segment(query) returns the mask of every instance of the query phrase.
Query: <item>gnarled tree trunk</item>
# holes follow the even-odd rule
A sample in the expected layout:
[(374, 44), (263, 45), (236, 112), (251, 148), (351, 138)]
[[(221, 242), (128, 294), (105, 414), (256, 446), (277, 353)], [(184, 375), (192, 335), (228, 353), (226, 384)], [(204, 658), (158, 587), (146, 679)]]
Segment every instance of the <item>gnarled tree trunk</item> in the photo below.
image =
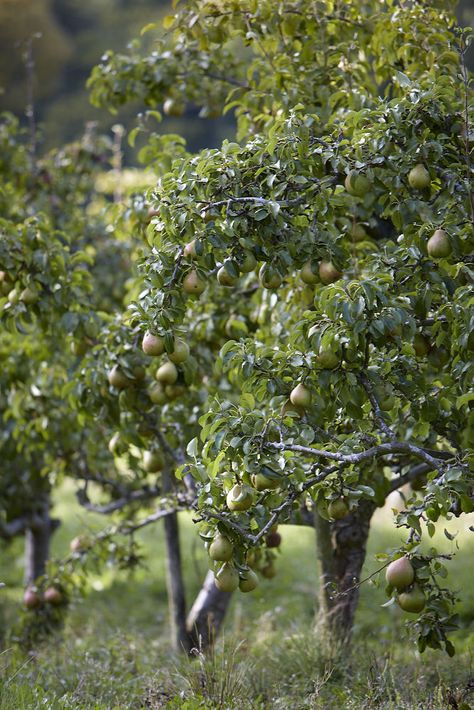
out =
[[(178, 514), (173, 513), (164, 517), (165, 537), (167, 560), (167, 587), (173, 646), (177, 650), (189, 653), (194, 647), (204, 651), (210, 646), (217, 636), (229, 603), (231, 595), (220, 591), (215, 587), (213, 571), (209, 571), (187, 618), (186, 609), (185, 585), (182, 569)], [(175, 485), (171, 472), (163, 471), (162, 476), (164, 492), (171, 491)]]
[(167, 554), (167, 588), (172, 640), (176, 650), (188, 652), (190, 648), (190, 642), (186, 627), (186, 611), (185, 588), (182, 570), (178, 517), (176, 512), (164, 518), (166, 550)]
[(52, 535), (60, 524), (59, 520), (50, 518), (48, 511), (40, 518), (36, 517), (30, 526), (25, 529), (25, 569), (24, 578), (25, 586), (33, 584), (38, 577), (44, 575), (46, 568), (46, 564), (49, 558), (50, 543)]
[(204, 650), (213, 644), (218, 634), (221, 627), (232, 596), (232, 594), (218, 590), (214, 583), (214, 573), (210, 569), (207, 574), (201, 589), (196, 598), (187, 618), (187, 630), (193, 647)]
[(366, 548), (371, 518), (376, 506), (371, 501), (361, 501), (357, 509), (345, 518), (332, 522), (323, 519), (315, 512), (315, 524), (318, 564), (320, 576), (319, 609), (317, 620), (318, 629), (323, 632), (324, 637), (338, 643), (347, 643), (350, 639), (359, 596), (359, 585), (361, 572), (366, 556)]

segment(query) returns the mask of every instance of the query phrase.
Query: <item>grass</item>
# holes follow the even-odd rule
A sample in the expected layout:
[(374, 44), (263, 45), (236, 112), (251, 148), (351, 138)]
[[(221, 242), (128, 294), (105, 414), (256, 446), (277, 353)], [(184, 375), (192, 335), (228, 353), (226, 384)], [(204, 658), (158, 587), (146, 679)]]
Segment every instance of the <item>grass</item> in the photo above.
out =
[[(160, 527), (148, 528), (139, 536), (147, 552), (147, 566), (129, 574), (110, 569), (92, 579), (90, 595), (72, 604), (63, 633), (26, 655), (11, 646), (0, 652), (0, 710), (75, 708), (87, 710), (118, 710), (146, 708), (267, 710), (318, 708), (331, 709), (438, 710), (474, 708), (474, 694), (469, 702), (469, 682), (474, 676), (470, 623), (474, 617), (474, 590), (470, 563), (474, 546), (468, 535), (468, 518), (449, 522), (450, 533), (460, 531), (453, 542), (440, 533), (433, 542), (444, 551), (453, 551), (460, 540), (462, 551), (449, 563), (451, 584), (461, 591), (463, 628), (454, 634), (458, 654), (452, 659), (436, 651), (418, 655), (404, 628), (405, 617), (397, 607), (381, 608), (385, 595), (375, 579), (362, 586), (352, 654), (325, 656), (312, 628), (317, 580), (313, 530), (286, 526), (282, 528), (283, 542), (277, 577), (263, 582), (253, 594), (234, 594), (223, 635), (212, 655), (195, 654), (191, 659), (175, 656), (169, 646), (163, 541)], [(63, 556), (71, 538), (86, 528), (97, 529), (107, 524), (103, 518), (86, 514), (75, 505), (71, 490), (65, 489), (54, 512), (65, 522), (55, 535), (53, 555)], [(19, 611), (21, 595), (21, 541), (3, 550), (0, 578), (8, 584), (1, 592), (3, 626), (7, 626)], [(181, 517), (188, 604), (196, 593), (207, 569), (206, 554), (195, 536), (189, 515)], [(364, 574), (369, 575), (380, 566), (373, 554), (398, 546), (399, 538), (380, 513), (374, 522)]]

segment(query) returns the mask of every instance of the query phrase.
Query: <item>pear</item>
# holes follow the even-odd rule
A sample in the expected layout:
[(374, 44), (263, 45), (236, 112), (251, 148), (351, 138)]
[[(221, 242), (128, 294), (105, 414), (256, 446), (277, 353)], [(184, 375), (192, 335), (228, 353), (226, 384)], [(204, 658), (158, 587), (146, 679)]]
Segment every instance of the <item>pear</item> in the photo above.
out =
[(44, 593), (44, 601), (54, 606), (59, 606), (63, 601), (63, 596), (61, 592), (57, 587), (51, 586), (46, 589)]
[(280, 287), (282, 282), (281, 276), (271, 267), (267, 264), (265, 264), (260, 268), (259, 275), (259, 280), (262, 286), (267, 289), (276, 289)]
[(160, 382), (164, 385), (171, 385), (175, 383), (178, 377), (178, 372), (176, 367), (174, 363), (170, 362), (166, 362), (160, 366), (155, 374), (155, 379)]
[(418, 164), (413, 168), (411, 169), (408, 176), (408, 180), (409, 184), (412, 188), (420, 190), (425, 188), (429, 186), (431, 182), (430, 175), (426, 167), (422, 164)]
[(412, 584), (415, 578), (415, 571), (409, 559), (405, 556), (404, 556), (390, 563), (386, 570), (386, 580), (388, 584), (397, 589), (403, 589)]
[(167, 402), (167, 398), (163, 387), (161, 382), (156, 382), (148, 388), (148, 393), (151, 400), (154, 404), (162, 405)]
[(183, 290), (187, 293), (191, 295), (200, 296), (205, 290), (206, 286), (205, 282), (201, 279), (195, 270), (191, 270), (184, 278), (182, 284)]
[(300, 383), (290, 392), (290, 399), (291, 403), (297, 407), (301, 407), (305, 409), (311, 406), (311, 402), (312, 398), (310, 390), (306, 388), (304, 384)]
[(429, 256), (434, 259), (443, 258), (450, 256), (452, 252), (452, 248), (448, 234), (442, 229), (437, 229), (430, 238), (427, 243), (427, 251)]
[(157, 356), (162, 355), (165, 349), (164, 339), (160, 336), (153, 334), (149, 331), (147, 331), (144, 336), (142, 342), (142, 349), (145, 354), (151, 356)]
[(265, 536), (265, 541), (267, 548), (278, 548), (281, 544), (282, 538), (279, 532), (270, 532)]
[(300, 272), (301, 279), (305, 284), (312, 285), (319, 281), (318, 275), (314, 272), (312, 268), (311, 261), (307, 261), (303, 266)]
[(23, 600), (24, 605), (28, 609), (35, 609), (41, 605), (41, 599), (39, 595), (35, 589), (31, 588), (27, 588), (24, 593)]
[(257, 265), (256, 259), (254, 255), (251, 251), (244, 251), (241, 261), (238, 262), (239, 269), (241, 273), (248, 273), (253, 272)]
[(240, 591), (245, 593), (253, 591), (257, 587), (259, 583), (257, 574), (251, 569), (249, 569), (242, 573), (239, 580), (239, 587)]
[(344, 498), (343, 497), (331, 501), (328, 505), (328, 514), (331, 519), (338, 520), (344, 518), (349, 514), (349, 508)]
[(232, 559), (233, 553), (233, 546), (229, 539), (223, 535), (217, 534), (211, 543), (208, 552), (211, 559), (215, 561), (222, 561), (226, 562)]
[(318, 354), (317, 358), (317, 362), (325, 369), (333, 369), (339, 366), (340, 362), (340, 355), (337, 353), (326, 347), (321, 347)]
[(190, 349), (188, 345), (184, 340), (180, 339), (176, 339), (174, 342), (174, 348), (172, 352), (168, 353), (168, 356), (171, 361), (176, 364), (179, 364), (183, 362), (188, 358), (190, 353)]
[(215, 585), (220, 591), (229, 592), (229, 593), (235, 591), (239, 585), (239, 575), (237, 571), (233, 566), (226, 562), (222, 566), (215, 576)]
[(305, 412), (304, 407), (294, 405), (289, 399), (281, 407), (280, 415), (283, 417), (290, 412), (294, 412), (300, 417), (304, 416)]
[(365, 240), (368, 236), (364, 226), (358, 223), (354, 223), (351, 227), (350, 233), (352, 237), (354, 242), (360, 242)]
[(196, 240), (192, 240), (192, 241), (186, 244), (183, 251), (183, 254), (186, 259), (193, 259), (197, 257), (196, 246)]
[(118, 365), (114, 365), (107, 375), (108, 380), (110, 385), (118, 389), (124, 389), (132, 385), (132, 380), (128, 378)]
[(405, 611), (412, 613), (420, 613), (424, 608), (426, 604), (426, 598), (424, 592), (416, 583), (411, 590), (400, 593), (397, 599), (399, 606)]
[(217, 279), (220, 285), (229, 287), (234, 286), (238, 282), (238, 278), (236, 278), (230, 275), (223, 265), (217, 272)]
[(261, 568), (261, 572), (262, 576), (268, 579), (274, 578), (276, 574), (276, 570), (272, 561), (269, 561), (266, 565)]
[(338, 280), (342, 277), (342, 273), (335, 267), (331, 261), (321, 261), (319, 265), (319, 275), (321, 282), (325, 285), (330, 284)]
[(228, 493), (226, 499), (227, 507), (233, 511), (244, 511), (249, 509), (253, 504), (253, 490), (247, 485), (236, 484)]
[(351, 170), (345, 179), (345, 183), (344, 184), (346, 189), (349, 194), (356, 196), (362, 197), (370, 191), (372, 187), (370, 180), (364, 175), (355, 170)]
[(30, 287), (28, 286), (22, 290), (19, 297), (21, 301), (27, 305), (31, 305), (37, 302), (39, 297), (38, 293)]
[(257, 491), (261, 492), (267, 490), (271, 490), (279, 488), (280, 483), (278, 479), (271, 478), (262, 473), (260, 473), (251, 475), (251, 481), (252, 485)]

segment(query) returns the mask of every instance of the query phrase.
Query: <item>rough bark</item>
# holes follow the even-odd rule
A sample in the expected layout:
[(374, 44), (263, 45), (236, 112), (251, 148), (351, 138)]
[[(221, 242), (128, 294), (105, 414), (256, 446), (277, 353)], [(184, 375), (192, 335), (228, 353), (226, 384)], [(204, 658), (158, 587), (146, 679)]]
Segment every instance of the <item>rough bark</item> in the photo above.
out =
[(25, 574), (24, 576), (25, 586), (31, 585), (41, 576), (45, 574), (46, 568), (46, 564), (49, 558), (50, 543), (52, 535), (59, 525), (61, 521), (50, 518), (47, 512), (42, 518), (37, 520), (25, 530)]
[(207, 574), (201, 589), (189, 613), (187, 621), (187, 628), (192, 647), (204, 650), (213, 644), (219, 632), (232, 597), (232, 594), (218, 590), (214, 583), (214, 574), (211, 569)]
[(368, 501), (362, 501), (355, 512), (338, 521), (328, 522), (315, 513), (315, 523), (318, 563), (320, 577), (319, 608), (317, 619), (318, 628), (326, 639), (344, 644), (350, 641), (359, 595), (359, 582), (366, 554), (366, 547), (370, 526), (370, 521), (376, 506)]

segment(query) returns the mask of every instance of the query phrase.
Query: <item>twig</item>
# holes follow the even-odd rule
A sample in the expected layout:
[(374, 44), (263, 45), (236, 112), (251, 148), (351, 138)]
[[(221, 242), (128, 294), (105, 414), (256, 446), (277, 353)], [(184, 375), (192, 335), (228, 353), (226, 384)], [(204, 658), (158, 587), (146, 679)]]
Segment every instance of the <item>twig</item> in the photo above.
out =
[(365, 374), (360, 374), (360, 380), (363, 386), (366, 391), (373, 410), (376, 422), (380, 428), (390, 439), (395, 440), (396, 436), (392, 429), (387, 424), (384, 420), (382, 412), (378, 401), (376, 397), (371, 383)]

